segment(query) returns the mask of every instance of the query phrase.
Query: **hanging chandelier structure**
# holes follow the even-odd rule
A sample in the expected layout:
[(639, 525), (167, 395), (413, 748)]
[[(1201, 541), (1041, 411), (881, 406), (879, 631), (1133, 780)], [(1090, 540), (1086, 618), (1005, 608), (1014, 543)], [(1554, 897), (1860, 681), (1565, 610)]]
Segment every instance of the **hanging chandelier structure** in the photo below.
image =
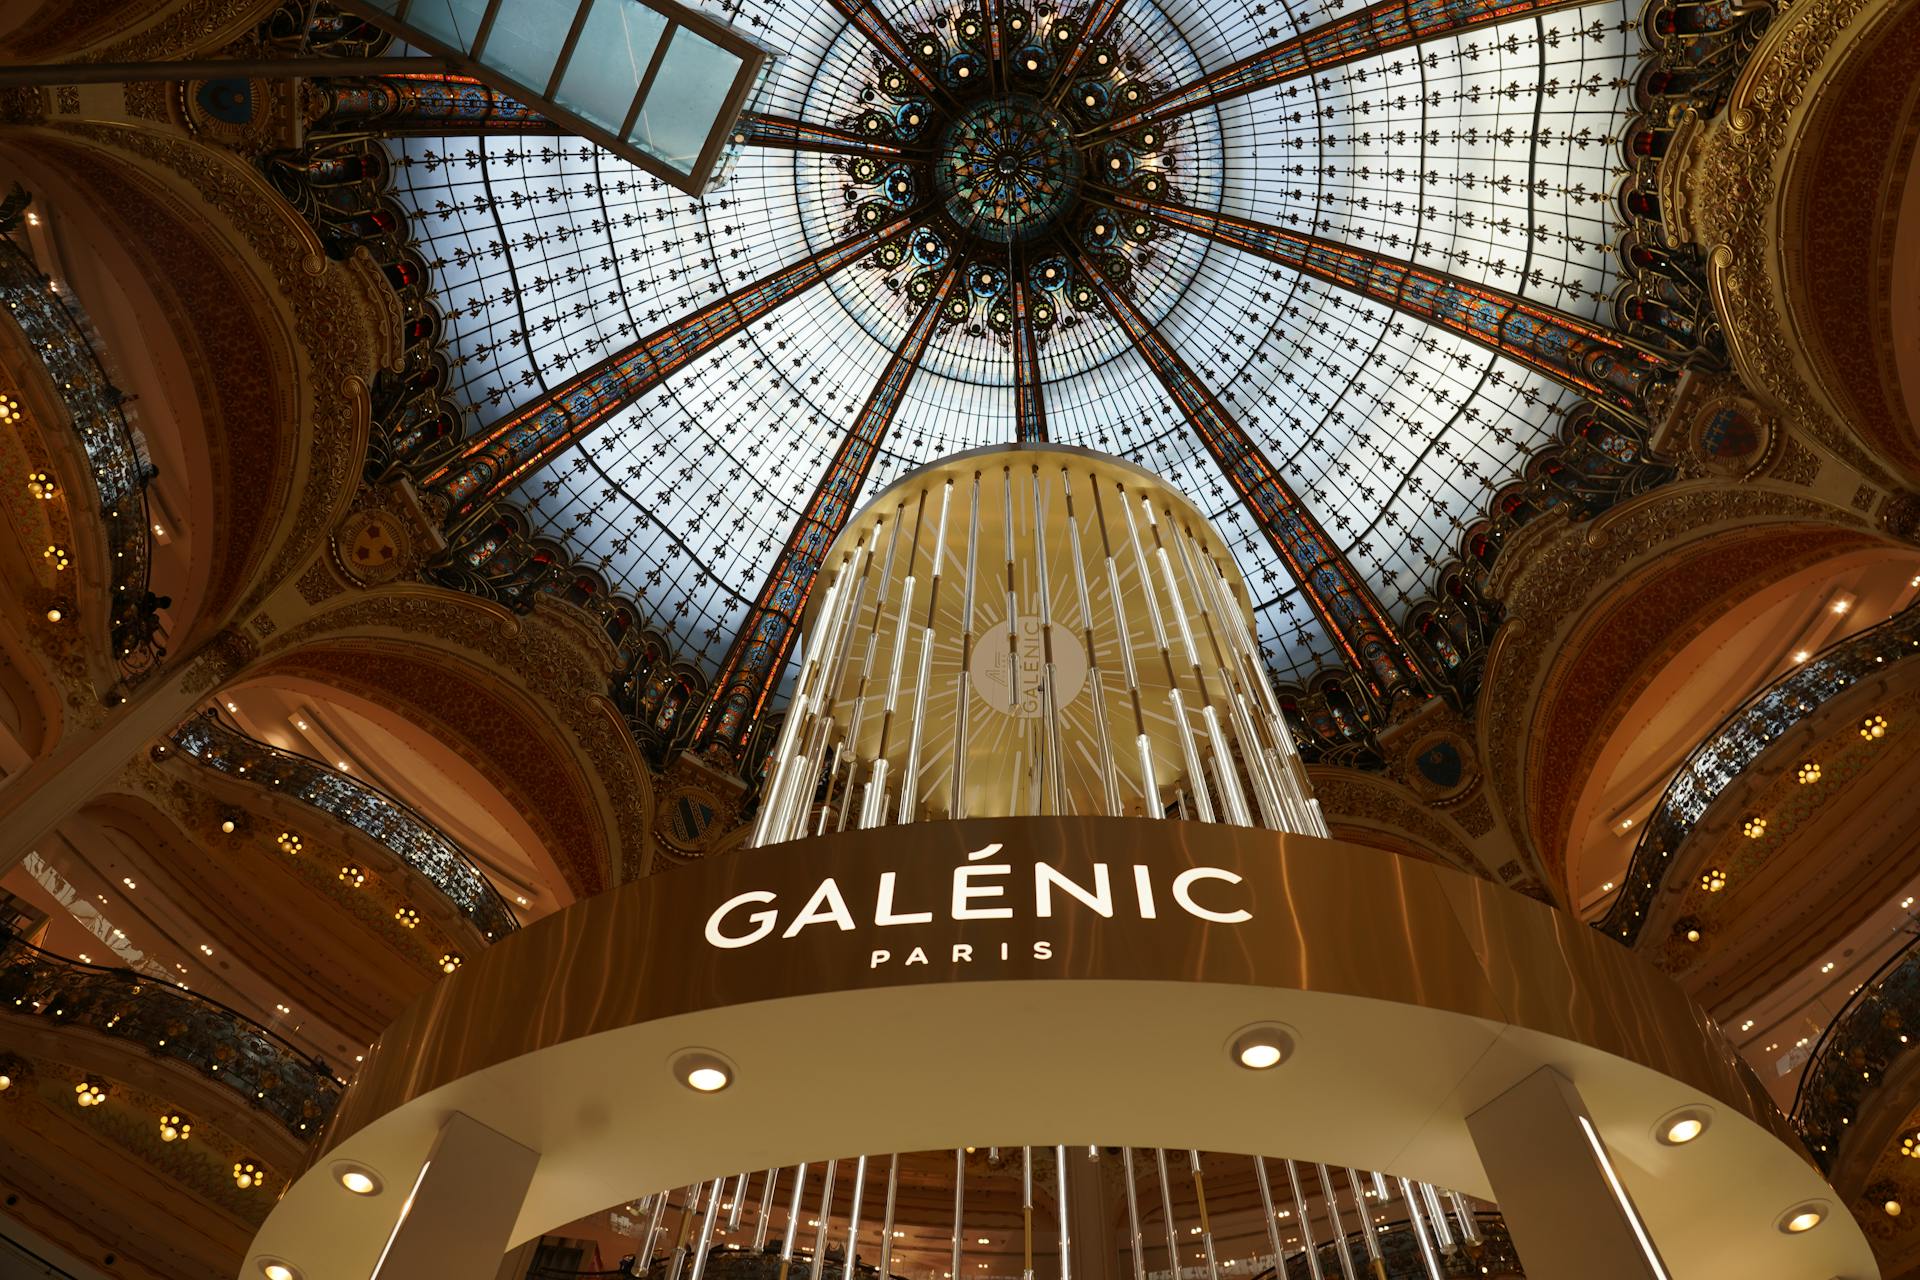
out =
[(1117, 458), (1063, 446), (1022, 445), (966, 452), (902, 477), (853, 518), (822, 556), (824, 592), (809, 607), (799, 682), (777, 745), (753, 840), (756, 847), (833, 831), (954, 818), (1057, 815), (1180, 817), (1324, 837), (1328, 832), (1263, 667), (1245, 584), (1221, 537), (1190, 501), (1162, 479)]

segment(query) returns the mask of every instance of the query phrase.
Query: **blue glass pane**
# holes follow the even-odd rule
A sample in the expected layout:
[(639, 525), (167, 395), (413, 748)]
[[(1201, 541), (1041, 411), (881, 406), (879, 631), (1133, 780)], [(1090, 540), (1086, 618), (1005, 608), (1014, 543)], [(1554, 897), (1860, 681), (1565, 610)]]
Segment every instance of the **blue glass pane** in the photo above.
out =
[(683, 172), (691, 171), (708, 139), (742, 65), (740, 58), (682, 26), (675, 32), (630, 138), (638, 147)]
[(548, 0), (503, 0), (479, 62), (537, 93), (543, 93), (551, 79), (577, 9), (570, 4), (563, 7)]
[(555, 102), (603, 128), (617, 132), (624, 126), (632, 102), (666, 28), (665, 16), (630, 0), (595, 0), (556, 95)]
[(469, 49), (485, 12), (488, 0), (414, 0), (406, 14), (406, 21), (425, 33), (461, 50)]

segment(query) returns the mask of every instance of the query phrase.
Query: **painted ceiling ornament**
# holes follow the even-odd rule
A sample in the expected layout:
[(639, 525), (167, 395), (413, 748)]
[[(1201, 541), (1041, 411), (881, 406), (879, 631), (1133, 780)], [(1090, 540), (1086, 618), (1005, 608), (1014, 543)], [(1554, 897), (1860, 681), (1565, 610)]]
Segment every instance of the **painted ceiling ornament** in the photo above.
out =
[(927, 208), (926, 224), (912, 238), (883, 245), (870, 260), (915, 302), (929, 295), (950, 262), (959, 261), (962, 286), (951, 293), (941, 317), (947, 323), (1009, 335), (1022, 311), (1039, 343), (1060, 326), (1103, 311), (1097, 292), (1074, 265), (1078, 250), (1118, 287), (1153, 265), (1156, 228), (1150, 217), (1117, 209), (1107, 194), (1121, 191), (1152, 202), (1172, 197), (1180, 165), (1179, 124), (1148, 123), (1111, 135), (1101, 131), (1111, 120), (1148, 102), (1163, 86), (1146, 78), (1138, 59), (1107, 43), (1077, 52), (1079, 29), (1073, 19), (1056, 11), (1000, 10), (996, 34), (980, 9), (965, 10), (908, 39), (919, 68), (945, 91), (951, 101), (934, 101), (902, 70), (878, 62), (875, 80), (863, 93), (864, 110), (840, 123), (851, 132), (898, 150), (898, 156), (859, 156), (838, 162), (854, 229), (878, 226), (913, 209)]

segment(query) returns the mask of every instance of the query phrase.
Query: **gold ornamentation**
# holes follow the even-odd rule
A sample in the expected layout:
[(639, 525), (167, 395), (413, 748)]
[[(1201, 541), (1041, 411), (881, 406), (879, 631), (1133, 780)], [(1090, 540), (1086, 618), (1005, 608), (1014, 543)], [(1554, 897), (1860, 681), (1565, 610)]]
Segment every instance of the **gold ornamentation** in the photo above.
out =
[(1809, 486), (1817, 480), (1821, 467), (1820, 459), (1813, 451), (1797, 440), (1789, 438), (1785, 441), (1778, 458), (1768, 477), (1784, 483)]

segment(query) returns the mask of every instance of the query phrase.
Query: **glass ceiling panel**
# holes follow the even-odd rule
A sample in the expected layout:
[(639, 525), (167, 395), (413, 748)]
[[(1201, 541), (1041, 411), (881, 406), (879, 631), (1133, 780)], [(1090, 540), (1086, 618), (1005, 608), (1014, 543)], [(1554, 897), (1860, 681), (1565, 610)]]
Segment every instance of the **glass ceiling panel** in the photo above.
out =
[[(1431, 41), (1195, 112), (1172, 134), (1173, 177), (1183, 201), (1396, 256), (1594, 318), (1613, 283), (1609, 189), (1638, 44), (1623, 0), (1609, 1)], [(1462, 339), (1238, 251), (1175, 232), (1155, 241), (1136, 274), (1136, 302), (1258, 441), (1395, 616), (1424, 592), (1489, 494), (1555, 435), (1568, 392)], [(574, 139), (397, 139), (398, 188), (440, 279), (460, 393), (483, 425), (727, 290), (761, 278), (847, 235), (844, 159), (750, 147), (705, 200), (694, 200)], [(539, 526), (606, 574), (710, 670), (720, 659), (833, 450), (908, 328), (897, 277), (860, 263), (775, 312), (539, 470), (520, 491)], [(1118, 327), (1099, 314), (1063, 321), (1040, 346), (1051, 437), (1124, 455), (1166, 476), (1195, 498), (1229, 540), (1254, 591), (1268, 657), (1276, 676), (1300, 681), (1335, 652), (1278, 559)], [(867, 493), (934, 457), (1014, 437), (1010, 363), (1004, 338), (979, 325), (939, 329), (872, 470)], [(870, 49), (824, 0), (746, 0), (709, 10), (778, 51), (750, 109), (834, 126), (852, 122), (877, 74)], [(1184, 81), (1358, 6), (1127, 0), (1114, 40), (1164, 86)], [(883, 4), (903, 33), (924, 29), (941, 9), (916, 0)]]

